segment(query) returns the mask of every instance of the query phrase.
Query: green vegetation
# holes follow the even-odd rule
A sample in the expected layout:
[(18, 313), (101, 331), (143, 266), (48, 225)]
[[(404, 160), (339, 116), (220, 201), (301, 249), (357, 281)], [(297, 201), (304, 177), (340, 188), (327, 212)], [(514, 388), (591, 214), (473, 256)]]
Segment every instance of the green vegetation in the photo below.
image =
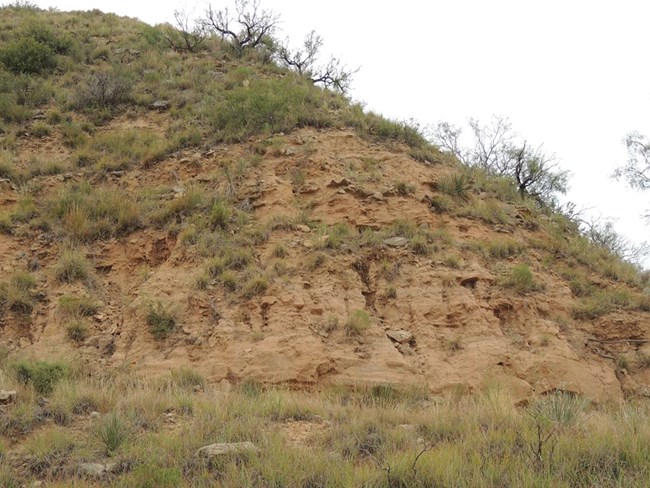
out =
[(514, 266), (506, 277), (501, 281), (502, 286), (513, 289), (517, 292), (521, 294), (540, 290), (543, 287), (538, 283), (535, 280), (532, 272), (528, 266), (524, 264), (520, 264)]
[[(271, 31), (252, 47), (179, 16), (177, 26), (150, 26), (98, 12), (61, 13), (18, 3), (0, 9), (0, 180), (9, 195), (0, 214), (0, 230), (7, 273), (0, 278), (0, 329), (12, 342), (0, 348), (0, 389), (18, 390), (16, 401), (0, 407), (0, 486), (135, 486), (365, 487), (476, 486), (646, 486), (650, 462), (648, 405), (640, 399), (594, 406), (578, 395), (552, 391), (523, 407), (495, 387), (466, 398), (461, 387), (435, 396), (426, 388), (384, 384), (350, 387), (318, 385), (309, 393), (265, 385), (201, 362), (201, 352), (240, 338), (254, 349), (268, 345), (282, 307), (291, 308), (287, 330), (305, 328), (329, 348), (339, 345), (359, 366), (380, 339), (394, 320), (410, 320), (405, 302), (427, 286), (460, 307), (456, 293), (474, 294), (487, 315), (508, 295), (538, 292), (540, 318), (551, 302), (543, 285), (574, 296), (573, 306), (550, 314), (566, 336), (578, 341), (589, 321), (622, 310), (641, 323), (650, 309), (649, 279), (605, 241), (581, 233), (578, 218), (563, 214), (548, 198), (564, 189), (563, 173), (529, 147), (518, 148), (524, 167), (499, 171), (473, 163), (465, 167), (427, 141), (417, 126), (369, 112), (347, 99), (341, 84), (314, 81), (315, 75), (274, 57), (278, 44)], [(169, 303), (145, 299), (166, 294), (160, 280), (178, 271), (196, 273), (196, 289), (186, 290), (192, 321), (202, 314), (214, 334), (185, 334), (179, 325), (180, 295), (173, 293)], [(476, 346), (471, 337), (438, 327), (445, 314), (413, 310), (426, 319), (415, 333), (436, 325), (435, 344), (450, 363)], [(59, 334), (62, 349), (84, 358), (102, 355), (100, 365), (83, 362), (81, 376), (70, 363), (29, 359), (30, 341)], [(139, 378), (140, 337), (130, 349), (131, 331), (154, 341), (153, 360), (166, 368), (178, 359), (167, 377)], [(632, 375), (650, 368), (648, 353), (618, 343), (609, 364)], [(260, 452), (208, 460), (196, 454), (206, 443), (253, 441)], [(560, 341), (561, 334), (534, 332), (527, 354), (542, 356)], [(79, 465), (108, 458), (116, 470), (97, 480), (85, 475)], [(417, 365), (431, 339), (422, 334), (414, 348), (389, 349)], [(335, 221), (342, 208), (328, 209), (327, 195), (354, 200), (360, 210)], [(355, 156), (339, 150), (352, 132), (371, 140)], [(332, 300), (357, 293), (348, 317)], [(543, 179), (522, 188), (522, 170)], [(126, 328), (113, 335), (117, 317), (127, 311)], [(127, 256), (128, 264), (106, 265), (117, 252)], [(127, 304), (136, 298), (143, 308), (130, 318)], [(311, 295), (311, 301), (289, 303), (294, 292)], [(198, 372), (181, 361), (186, 348)], [(59, 144), (60, 156), (49, 158), (51, 146)], [(361, 308), (360, 282), (368, 309)], [(403, 163), (417, 171), (398, 173)], [(496, 292), (490, 276), (500, 277)]]
[(58, 281), (64, 283), (70, 283), (78, 281), (87, 281), (91, 279), (92, 275), (91, 265), (84, 254), (80, 250), (70, 249), (62, 252), (54, 268), (55, 275)]
[(20, 383), (32, 385), (35, 391), (40, 394), (47, 395), (53, 391), (57, 382), (61, 380), (67, 373), (68, 369), (64, 363), (56, 363), (44, 361), (19, 361), (14, 365), (16, 377)]
[(176, 328), (176, 317), (172, 312), (159, 301), (158, 301), (149, 305), (146, 317), (147, 324), (149, 325), (150, 331), (153, 336), (156, 340), (162, 340), (169, 336)]
[(349, 317), (344, 327), (345, 334), (352, 337), (361, 336), (365, 330), (369, 328), (371, 323), (371, 320), (367, 312), (360, 310), (355, 310)]
[(122, 234), (134, 229), (140, 224), (140, 214), (138, 206), (122, 193), (116, 190), (102, 188), (98, 190), (92, 189), (91, 185), (85, 183), (80, 185), (74, 185), (64, 188), (57, 197), (49, 201), (50, 214), (56, 221), (62, 233), (73, 241), (86, 242)]
[(27, 314), (31, 313), (34, 307), (33, 289), (36, 285), (36, 281), (33, 275), (29, 273), (20, 271), (12, 274), (7, 282), (0, 282), (0, 314), (6, 309), (18, 314)]
[[(0, 416), (0, 431), (4, 435), (27, 435), (23, 443), (26, 463), (12, 463), (0, 456), (0, 480), (6, 485), (43, 480), (54, 486), (90, 486), (97, 483), (78, 470), (79, 464), (108, 458), (122, 468), (101, 480), (104, 486), (235, 486), (243, 479), (252, 481), (246, 486), (369, 486), (378, 487), (461, 486), (645, 486), (645, 474), (650, 459), (645, 440), (650, 436), (647, 405), (640, 403), (594, 407), (579, 396), (558, 391), (533, 400), (528, 407), (514, 407), (513, 400), (496, 388), (471, 396), (432, 397), (426, 389), (385, 384), (354, 388), (332, 387), (309, 393), (244, 382), (226, 391), (209, 387), (198, 372), (186, 368), (156, 380), (106, 371), (52, 381), (47, 404), (31, 393), (38, 384), (31, 380), (21, 387), (20, 401)], [(197, 455), (197, 449), (213, 442), (253, 442), (260, 452), (207, 459)], [(296, 425), (309, 426), (309, 455), (290, 433)], [(87, 415), (94, 410), (100, 412), (100, 418), (88, 422)], [(0, 443), (0, 454), (8, 448)]]

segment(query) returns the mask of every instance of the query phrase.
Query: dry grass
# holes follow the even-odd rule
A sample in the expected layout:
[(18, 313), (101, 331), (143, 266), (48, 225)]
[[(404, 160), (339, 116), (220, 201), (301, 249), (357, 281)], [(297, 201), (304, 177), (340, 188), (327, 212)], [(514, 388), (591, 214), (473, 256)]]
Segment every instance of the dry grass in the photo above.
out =
[[(645, 475), (650, 455), (645, 446), (650, 438), (647, 404), (592, 407), (580, 397), (559, 393), (538, 399), (525, 409), (514, 407), (511, 399), (495, 387), (475, 396), (432, 397), (425, 388), (407, 388), (389, 385), (356, 388), (333, 387), (314, 394), (271, 388), (250, 382), (227, 389), (213, 388), (195, 371), (183, 369), (156, 380), (138, 378), (129, 371), (110, 371), (62, 379), (48, 390), (49, 401), (42, 407), (31, 383), (22, 385), (12, 380), (14, 370), (5, 365), (0, 372), (1, 384), (19, 388), (18, 403), (8, 408), (0, 421), (1, 434), (25, 435), (18, 458), (27, 462), (11, 463), (0, 456), (0, 478), (6, 487), (17, 481), (46, 480), (49, 486), (94, 486), (96, 482), (83, 476), (77, 468), (80, 462), (114, 462), (122, 468), (102, 479), (102, 486), (281, 486), (365, 486), (380, 487), (459, 486), (645, 486)], [(195, 454), (198, 448), (209, 443), (250, 441), (260, 448), (259, 454), (231, 456), (209, 462)], [(287, 437), (288, 429), (304, 429), (305, 446)], [(100, 412), (99, 419), (88, 421), (89, 412)], [(537, 439), (538, 428), (544, 434), (540, 451)], [(5, 453), (14, 448), (0, 444)]]

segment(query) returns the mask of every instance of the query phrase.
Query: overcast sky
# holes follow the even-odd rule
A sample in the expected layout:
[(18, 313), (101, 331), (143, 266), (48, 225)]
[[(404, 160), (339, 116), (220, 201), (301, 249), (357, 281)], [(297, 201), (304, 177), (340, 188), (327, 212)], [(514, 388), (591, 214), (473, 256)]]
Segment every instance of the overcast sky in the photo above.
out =
[[(351, 96), (390, 118), (418, 120), (423, 125), (443, 120), (462, 126), (469, 116), (487, 121), (494, 113), (508, 117), (515, 129), (533, 145), (542, 144), (547, 152), (556, 154), (563, 168), (572, 171), (568, 199), (603, 216), (615, 218), (617, 230), (635, 241), (650, 240), (650, 226), (645, 226), (639, 215), (650, 206), (650, 193), (634, 192), (609, 178), (615, 167), (625, 161), (626, 153), (622, 141), (626, 133), (635, 130), (650, 135), (650, 65), (647, 51), (650, 44), (650, 3), (646, 0), (545, 0), (447, 0), (441, 1), (403, 0), (396, 2), (336, 0), (305, 2), (282, 0), (262, 0), (261, 6), (281, 14), (283, 32), (296, 44), (313, 28), (325, 39), (324, 50), (342, 59), (349, 67), (361, 67), (354, 79)], [(98, 9), (138, 18), (153, 24), (171, 20), (174, 9), (194, 10), (199, 17), (208, 3), (159, 0), (154, 3), (119, 0), (39, 0), (31, 2), (41, 7), (55, 7), (61, 10)], [(214, 1), (216, 10), (229, 3)]]

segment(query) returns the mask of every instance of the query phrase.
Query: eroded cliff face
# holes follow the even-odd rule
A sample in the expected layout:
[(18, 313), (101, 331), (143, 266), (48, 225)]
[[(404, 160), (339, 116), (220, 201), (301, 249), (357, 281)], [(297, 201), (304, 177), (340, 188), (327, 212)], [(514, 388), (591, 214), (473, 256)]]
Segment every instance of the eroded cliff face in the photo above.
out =
[[(19, 354), (39, 358), (52, 357), (88, 361), (89, 367), (124, 367), (138, 373), (157, 375), (179, 367), (193, 367), (213, 382), (246, 380), (310, 387), (334, 383), (385, 383), (425, 385), (434, 392), (475, 391), (496, 383), (520, 400), (552, 390), (576, 391), (594, 400), (618, 400), (624, 395), (644, 395), (650, 382), (650, 370), (635, 364), (637, 355), (650, 352), (650, 312), (618, 309), (589, 320), (572, 318), (577, 299), (560, 270), (562, 257), (550, 258), (542, 243), (551, 238), (543, 224), (548, 217), (506, 202), (499, 203), (505, 217), (497, 225), (458, 211), (436, 211), (431, 202), (439, 192), (437, 180), (458, 170), (449, 163), (420, 163), (408, 155), (407, 147), (363, 140), (350, 131), (302, 129), (291, 134), (252, 140), (244, 144), (218, 145), (205, 152), (180, 152), (148, 168), (141, 166), (96, 177), (82, 170), (40, 178), (39, 206), (66, 186), (89, 179), (94, 186), (115, 188), (135, 199), (144, 188), (161, 188), (161, 206), (179, 199), (198, 186), (210, 193), (225, 195), (242, 218), (225, 232), (230, 240), (246, 233), (265, 232), (264, 238), (252, 241), (252, 261), (265, 280), (263, 288), (249, 295), (230, 291), (214, 276), (197, 285), (209, 260), (190, 236), (195, 222), (180, 216), (169, 225), (142, 224), (139, 229), (119, 237), (87, 243), (82, 248), (93, 267), (93, 282), (59, 283), (52, 269), (67, 243), (52, 231), (31, 227), (0, 237), (0, 267), (5, 277), (20, 269), (32, 268), (37, 280), (34, 310), (28, 315), (5, 310), (0, 327), (0, 342)], [(88, 321), (88, 336), (76, 344), (67, 337), (59, 298), (65, 295), (92, 297), (99, 307)], [(162, 302), (177, 318), (176, 329), (163, 340), (155, 340), (147, 324), (147, 304)], [(63, 159), (71, 156), (54, 136), (37, 141), (25, 139), (18, 153), (25, 162), (35, 153)], [(525, 263), (535, 276), (536, 288), (521, 293), (503, 284), (504, 275), (517, 263)], [(155, 114), (135, 120), (117, 120), (102, 129), (108, 131), (127, 126), (163, 132), (165, 117)], [(513, 256), (495, 257), (482, 247), (501, 239), (522, 247)], [(0, 197), (1, 208), (12, 212), (20, 197), (20, 189), (5, 182)], [(244, 158), (255, 161), (235, 177), (223, 169)], [(593, 274), (592, 282), (603, 288), (628, 286)], [(382, 232), (396, 225), (410, 225), (407, 232)], [(362, 323), (356, 328), (347, 324), (359, 310)], [(488, 197), (478, 190), (471, 201), (479, 202)], [(234, 274), (236, 289), (248, 275)], [(628, 357), (633, 365), (621, 363), (620, 357)]]

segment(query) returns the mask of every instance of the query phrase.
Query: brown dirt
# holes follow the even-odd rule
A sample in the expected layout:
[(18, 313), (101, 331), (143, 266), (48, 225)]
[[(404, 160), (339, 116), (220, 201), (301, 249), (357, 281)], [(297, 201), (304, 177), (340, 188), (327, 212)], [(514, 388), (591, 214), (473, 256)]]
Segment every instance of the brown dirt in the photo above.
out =
[[(33, 357), (81, 357), (101, 367), (128, 366), (135, 372), (160, 375), (180, 366), (193, 367), (213, 382), (249, 379), (308, 388), (331, 383), (386, 383), (427, 385), (433, 392), (474, 391), (497, 382), (520, 399), (557, 389), (579, 392), (595, 400), (618, 399), (625, 393), (648, 391), (649, 371), (633, 373), (617, 370), (613, 359), (617, 354), (636, 352), (629, 343), (612, 344), (587, 339), (650, 338), (650, 313), (619, 312), (568, 327), (561, 325), (575, 302), (565, 281), (543, 266), (533, 250), (527, 256), (532, 268), (546, 286), (544, 291), (521, 296), (497, 286), (496, 266), (459, 245), (453, 249), (465, 264), (458, 270), (443, 265), (444, 251), (423, 257), (401, 248), (356, 249), (328, 254), (324, 265), (312, 272), (304, 265), (319, 237), (311, 229), (274, 230), (268, 242), (255, 248), (261, 267), (273, 265), (272, 249), (281, 242), (288, 251), (287, 274), (274, 278), (264, 296), (247, 300), (234, 298), (218, 290), (197, 291), (193, 283), (202, 270), (202, 260), (167, 231), (147, 228), (123, 237), (94, 244), (87, 249), (99, 277), (96, 289), (57, 284), (51, 270), (62, 244), (44, 233), (0, 235), (0, 270), (5, 275), (36, 260), (40, 263), (39, 290), (46, 293), (29, 319), (19, 321), (7, 315), (0, 324), (0, 343)], [(368, 142), (350, 131), (303, 129), (285, 137), (281, 151), (269, 151), (235, 188), (227, 188), (219, 169), (247, 153), (252, 143), (216, 146), (209, 151), (182, 151), (148, 169), (138, 168), (104, 183), (131, 192), (152, 184), (185, 186), (199, 180), (215, 191), (234, 191), (238, 201), (252, 205), (254, 217), (263, 223), (276, 215), (293, 216), (310, 207), (312, 218), (328, 224), (344, 222), (360, 230), (388, 225), (398, 219), (407, 219), (434, 230), (445, 228), (459, 244), (479, 239), (488, 240), (503, 235), (493, 226), (477, 221), (433, 213), (424, 198), (430, 191), (430, 184), (451, 167), (422, 165), (409, 157), (405, 147)], [(91, 337), (78, 347), (66, 339), (57, 303), (63, 293), (91, 294), (102, 301), (101, 311), (93, 318)], [(163, 342), (156, 342), (147, 331), (143, 304), (158, 299), (174, 307), (181, 329)], [(53, 138), (25, 143), (23, 160), (33, 155), (66, 159), (70, 154)], [(371, 328), (358, 338), (346, 337), (341, 327), (354, 310), (366, 310), (372, 318)], [(107, 129), (134, 127), (158, 128), (165, 125), (158, 114), (142, 119), (117, 121)], [(65, 179), (82, 180), (86, 173), (77, 171), (61, 176), (41, 178), (43, 195), (57, 191)], [(387, 329), (403, 329), (414, 334), (410, 346), (398, 346), (386, 336)], [(509, 237), (523, 243), (544, 235), (513, 224)], [(0, 209), (10, 209), (18, 197), (18, 190), (2, 185)], [(399, 272), (391, 284), (379, 273), (382, 261), (399, 265)], [(392, 186), (397, 180), (416, 184), (415, 194), (400, 197)], [(322, 328), (330, 316), (338, 317), (339, 328), (328, 335)], [(304, 184), (295, 187), (292, 176), (299, 169), (304, 175)], [(384, 298), (388, 285), (395, 287), (397, 298)]]

